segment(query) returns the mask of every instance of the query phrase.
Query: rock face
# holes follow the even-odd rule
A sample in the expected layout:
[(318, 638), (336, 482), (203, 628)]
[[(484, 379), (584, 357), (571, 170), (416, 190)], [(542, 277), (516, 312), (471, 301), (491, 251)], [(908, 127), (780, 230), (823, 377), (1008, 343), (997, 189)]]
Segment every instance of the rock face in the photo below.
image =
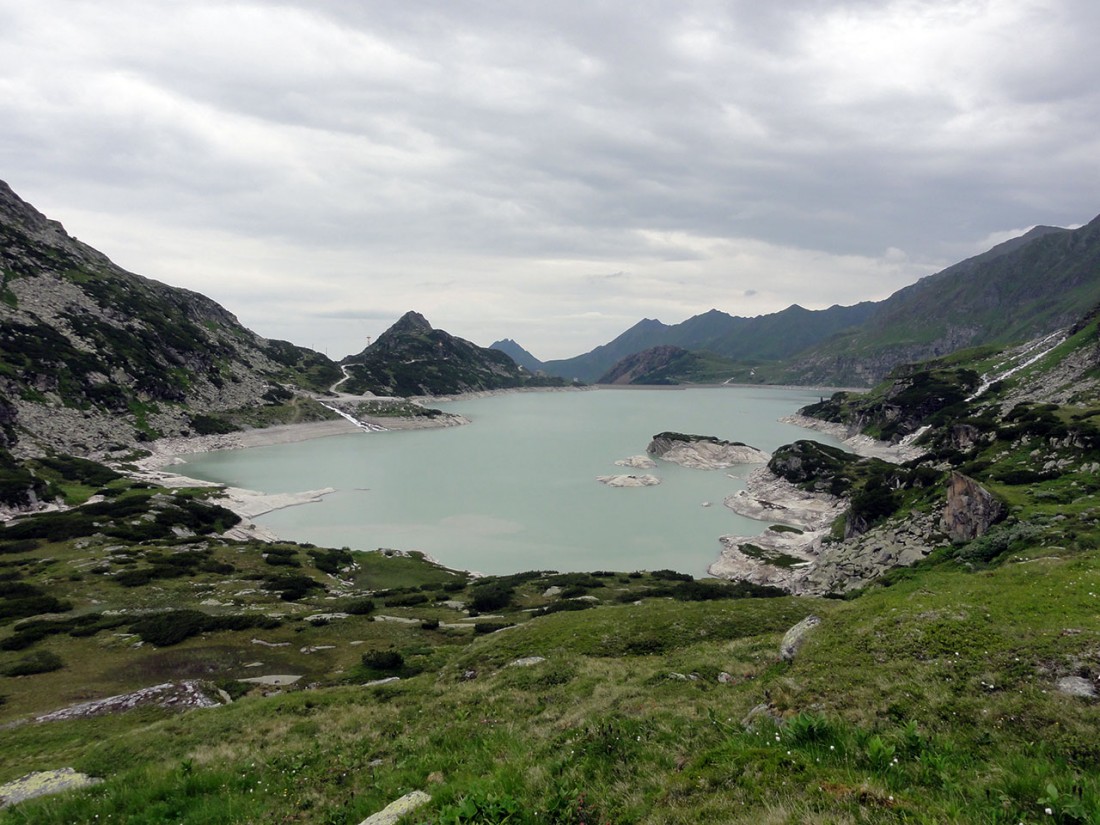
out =
[(747, 489), (739, 491), (725, 499), (725, 506), (745, 517), (787, 525), (806, 531), (815, 531), (827, 529), (837, 517), (843, 514), (848, 506), (847, 499), (827, 493), (807, 491), (784, 479), (778, 477), (766, 467), (753, 470), (747, 481)]
[(206, 296), (166, 285), (123, 270), (99, 252), (69, 236), (58, 222), (49, 220), (0, 182), (0, 361), (7, 367), (0, 375), (0, 432), (14, 454), (24, 456), (55, 450), (81, 455), (193, 430), (196, 415), (265, 404), (274, 392), (294, 395), (276, 384), (289, 383), (320, 390), (340, 377), (337, 366), (322, 355), (288, 343), (263, 339), (243, 327), (232, 314)]
[(861, 587), (894, 568), (910, 566), (926, 557), (935, 547), (942, 535), (938, 533), (938, 517), (932, 514), (912, 514), (909, 518), (878, 525), (859, 537), (836, 543), (819, 543), (814, 561), (794, 584), (792, 592), (803, 595), (821, 595), (847, 592)]
[(1004, 505), (976, 481), (958, 472), (953, 472), (949, 480), (947, 492), (947, 500), (943, 514), (943, 529), (952, 542), (962, 543), (970, 541), (982, 535), (993, 525), (1005, 517), (1006, 509)]
[(669, 432), (664, 432), (654, 436), (646, 451), (649, 455), (687, 467), (702, 469), (722, 469), (738, 464), (767, 462), (770, 458), (769, 454), (754, 447), (737, 442), (724, 441), (712, 436), (703, 436)]
[(912, 513), (905, 519), (889, 521), (873, 527), (862, 535), (842, 541), (829, 541), (831, 523), (848, 509), (848, 499), (821, 492), (810, 492), (774, 475), (768, 468), (760, 468), (750, 475), (747, 489), (726, 498), (726, 506), (742, 515), (799, 528), (794, 530), (772, 528), (757, 536), (724, 536), (719, 539), (723, 547), (720, 558), (708, 568), (712, 575), (782, 588), (796, 594), (821, 595), (846, 592), (860, 587), (895, 567), (912, 565), (929, 554), (944, 538), (940, 530), (940, 517), (935, 514)]
[(621, 385), (636, 384), (673, 384), (678, 383), (672, 376), (678, 373), (686, 372), (699, 357), (679, 347), (665, 345), (654, 347), (630, 355), (618, 362), (598, 379), (596, 383)]

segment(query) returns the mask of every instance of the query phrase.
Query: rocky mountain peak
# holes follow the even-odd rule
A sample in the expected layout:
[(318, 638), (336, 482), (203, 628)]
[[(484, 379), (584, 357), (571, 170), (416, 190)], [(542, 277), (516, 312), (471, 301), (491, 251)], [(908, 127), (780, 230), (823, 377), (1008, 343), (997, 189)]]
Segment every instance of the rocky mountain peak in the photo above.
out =
[(410, 310), (403, 315), (400, 319), (391, 326), (390, 331), (411, 331), (430, 332), (433, 328), (427, 319), (421, 314), (415, 311)]

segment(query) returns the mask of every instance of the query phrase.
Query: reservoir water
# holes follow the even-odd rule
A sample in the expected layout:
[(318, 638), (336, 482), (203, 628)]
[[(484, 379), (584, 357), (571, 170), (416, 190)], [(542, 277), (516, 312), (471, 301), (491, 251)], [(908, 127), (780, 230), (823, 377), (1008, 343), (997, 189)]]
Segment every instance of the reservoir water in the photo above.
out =
[[(653, 434), (667, 430), (715, 436), (768, 450), (803, 437), (835, 444), (829, 437), (777, 421), (820, 397), (819, 390), (725, 387), (688, 389), (639, 389), (520, 393), (434, 405), (470, 417), (471, 425), (444, 429), (349, 434), (284, 445), (186, 456), (185, 475), (271, 493), (334, 487), (339, 491), (318, 502), (273, 512), (256, 519), (282, 537), (296, 541), (361, 550), (388, 548), (423, 551), (449, 567), (499, 574), (536, 569), (567, 571), (673, 569), (700, 577), (720, 553), (719, 535), (756, 535), (767, 525), (738, 516), (722, 505), (723, 499), (740, 488), (755, 464), (713, 471), (689, 469), (659, 460), (657, 469), (646, 471), (614, 466), (614, 461), (643, 453)], [(647, 472), (657, 475), (663, 483), (649, 488), (612, 488), (596, 482), (596, 476)]]

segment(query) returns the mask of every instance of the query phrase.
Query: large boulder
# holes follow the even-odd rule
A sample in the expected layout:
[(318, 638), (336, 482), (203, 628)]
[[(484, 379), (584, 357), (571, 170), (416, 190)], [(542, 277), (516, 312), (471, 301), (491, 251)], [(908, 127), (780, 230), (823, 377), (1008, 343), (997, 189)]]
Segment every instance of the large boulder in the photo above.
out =
[(961, 543), (970, 541), (984, 534), (991, 526), (1004, 518), (1007, 513), (1005, 505), (975, 480), (957, 472), (952, 472), (948, 483), (947, 498), (942, 520), (943, 529), (952, 542)]
[(780, 656), (785, 661), (793, 661), (809, 633), (821, 623), (821, 619), (815, 615), (809, 615), (787, 631), (782, 640), (780, 647)]

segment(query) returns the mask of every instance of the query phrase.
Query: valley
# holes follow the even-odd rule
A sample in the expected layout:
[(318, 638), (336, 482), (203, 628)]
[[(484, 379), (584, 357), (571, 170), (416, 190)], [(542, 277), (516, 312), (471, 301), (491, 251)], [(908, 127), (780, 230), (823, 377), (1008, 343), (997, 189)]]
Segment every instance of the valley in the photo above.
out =
[[(813, 350), (732, 355), (761, 382), (787, 378), (873, 386), (812, 399), (798, 411), (845, 442), (836, 447), (801, 437), (769, 448), (740, 507), (769, 515), (764, 535), (727, 536), (715, 577), (691, 576), (676, 562), (602, 569), (537, 569), (477, 577), (401, 546), (367, 552), (251, 532), (214, 486), (162, 486), (139, 466), (172, 438), (242, 439), (269, 426), (332, 427), (358, 436), (355, 425), (325, 406), (345, 370), (321, 354), (253, 334), (211, 300), (126, 272), (33, 209), (0, 186), (0, 505), (0, 823), (359, 823), (415, 790), (424, 796), (408, 823), (1100, 822), (1100, 318), (1093, 222), (1076, 230), (1041, 229), (922, 281), (875, 308), (812, 315)], [(401, 418), (436, 418), (422, 396), (571, 383), (581, 372), (554, 380), (442, 331), (410, 312), (373, 346), (342, 364), (351, 377), (338, 391), (369, 396), (343, 412), (384, 425), (391, 402)], [(18, 787), (41, 785), (63, 768), (96, 780), (86, 787), (24, 800)], [(667, 425), (655, 452), (699, 436), (712, 445), (740, 435)], [(662, 490), (605, 489), (592, 474), (583, 480), (590, 495), (637, 496)], [(645, 450), (631, 439), (599, 466)], [(809, 522), (789, 506), (797, 494), (819, 517)], [(431, 436), (447, 438), (478, 428), (474, 423)]]

